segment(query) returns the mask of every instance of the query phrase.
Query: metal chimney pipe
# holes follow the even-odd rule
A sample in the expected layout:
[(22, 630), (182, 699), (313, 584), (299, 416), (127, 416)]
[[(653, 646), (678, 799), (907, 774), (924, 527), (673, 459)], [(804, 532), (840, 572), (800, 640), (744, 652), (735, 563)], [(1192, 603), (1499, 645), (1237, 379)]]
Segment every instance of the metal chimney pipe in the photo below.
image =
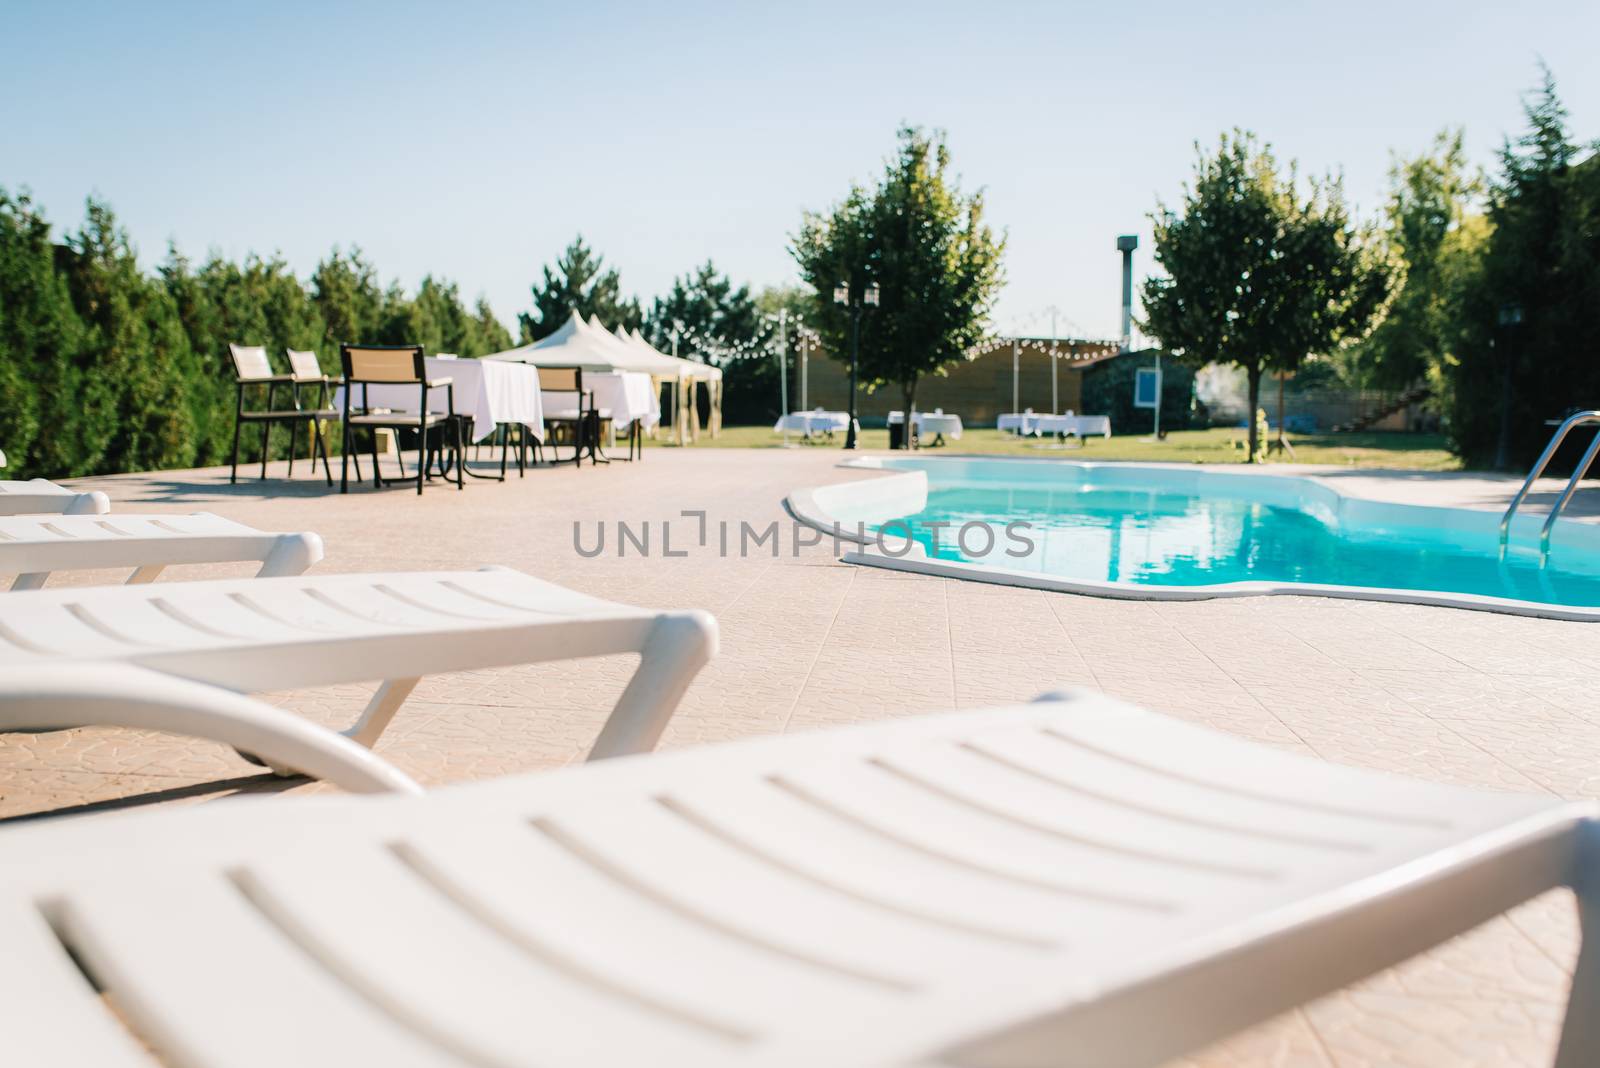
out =
[(1122, 235), (1117, 238), (1117, 249), (1122, 255), (1122, 309), (1121, 332), (1121, 351), (1126, 352), (1132, 349), (1133, 258), (1133, 253), (1138, 245), (1137, 235)]

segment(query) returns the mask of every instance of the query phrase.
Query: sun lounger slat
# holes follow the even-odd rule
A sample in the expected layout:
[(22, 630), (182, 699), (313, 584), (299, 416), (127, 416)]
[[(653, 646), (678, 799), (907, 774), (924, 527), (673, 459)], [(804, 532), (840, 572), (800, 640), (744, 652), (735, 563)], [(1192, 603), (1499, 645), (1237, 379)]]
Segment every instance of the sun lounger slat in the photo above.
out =
[(914, 913), (891, 900), (870, 897), (779, 862), (770, 835), (757, 838), (753, 844), (725, 839), (648, 800), (634, 804), (584, 808), (563, 805), (560, 815), (540, 820), (545, 833), (560, 845), (636, 893), (648, 895), (706, 927), (718, 929), (758, 950), (797, 962), (869, 996), (913, 990), (927, 966), (944, 953), (960, 952), (996, 962), (1019, 950), (1000, 916), (973, 931), (937, 914)]
[[(1148, 762), (1148, 755), (1135, 764), (1071, 742), (1057, 732), (1032, 730), (997, 733), (962, 745), (959, 749), (978, 763), (993, 762), (1066, 791), (1073, 796), (1096, 798), (1165, 818), (1199, 820), (1218, 828), (1245, 828), (1285, 840), (1363, 846), (1375, 823), (1397, 826), (1396, 813), (1374, 815), (1360, 811), (1358, 797), (1324, 799), (1312, 807), (1292, 805), (1286, 797), (1250, 796), (1172, 777)], [(1431, 818), (1423, 826), (1438, 826)]]
[[(477, 1063), (560, 1065), (579, 1063), (692, 1065), (721, 1058), (748, 1042), (731, 1020), (696, 1013), (677, 999), (646, 998), (628, 985), (593, 974), (546, 944), (512, 941), (438, 889), (381, 844), (356, 849), (335, 841), (327, 849), (311, 847), (250, 869), (254, 899), (324, 960), (331, 971)], [(523, 888), (535, 893), (543, 879)]]
[(225, 871), (185, 872), (131, 872), (114, 883), (84, 889), (63, 905), (63, 922), (82, 957), (140, 1034), (160, 1053), (177, 1063), (238, 1065), (242, 1068), (280, 1068), (287, 1064), (312, 1068), (341, 1068), (361, 1064), (430, 1068), (462, 1062), (367, 1000), (314, 959), (263, 915)]
[[(991, 930), (998, 938), (1031, 939), (1062, 949), (1070, 931), (1087, 916), (1102, 924), (1146, 923), (1174, 907), (1149, 880), (1155, 869), (1146, 869), (1147, 881), (1126, 892), (1097, 882), (1092, 872), (1086, 876), (1070, 863), (1042, 864), (1028, 858), (974, 848), (960, 827), (935, 824), (905, 835), (870, 808), (857, 811), (830, 806), (822, 799), (762, 781), (743, 788), (704, 789), (686, 786), (676, 798), (683, 811), (737, 840), (760, 847), (787, 867), (870, 900), (917, 915), (941, 918), (952, 927)], [(1046, 851), (1056, 843), (1041, 839), (1034, 844)]]
[(155, 1062), (117, 1021), (108, 1006), (74, 962), (34, 901), (9, 904), (0, 909), (0, 1063), (38, 1068), (156, 1068)]
[[(861, 984), (845, 985), (808, 964), (762, 948), (713, 926), (707, 926), (603, 873), (520, 820), (485, 820), (479, 825), (432, 830), (405, 839), (405, 860), (512, 935), (549, 947), (597, 976), (608, 977), (654, 1001), (684, 1003), (757, 1034), (775, 1031), (792, 1019), (791, 1004), (807, 1004), (820, 1013), (856, 1011), (862, 998), (878, 994)], [(569, 922), (574, 914), (586, 917), (582, 926)]]

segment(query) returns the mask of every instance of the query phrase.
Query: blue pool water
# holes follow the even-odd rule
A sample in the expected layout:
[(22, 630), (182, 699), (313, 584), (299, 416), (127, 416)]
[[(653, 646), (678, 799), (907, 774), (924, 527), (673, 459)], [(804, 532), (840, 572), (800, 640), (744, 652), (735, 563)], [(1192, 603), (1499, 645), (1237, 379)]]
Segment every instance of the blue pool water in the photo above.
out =
[[(1541, 515), (1519, 519), (1509, 552), (1501, 554), (1495, 513), (1381, 503), (1348, 498), (1308, 479), (1195, 473), (1172, 468), (975, 461), (899, 461), (889, 465), (927, 472), (926, 506), (909, 515), (918, 542), (929, 556), (1033, 572), (1084, 582), (1163, 586), (1209, 586), (1245, 582), (1310, 584), (1468, 594), (1564, 606), (1600, 606), (1600, 532), (1588, 525), (1561, 523), (1549, 559), (1542, 563), (1534, 547)], [(872, 527), (902, 534), (901, 525), (881, 518)]]

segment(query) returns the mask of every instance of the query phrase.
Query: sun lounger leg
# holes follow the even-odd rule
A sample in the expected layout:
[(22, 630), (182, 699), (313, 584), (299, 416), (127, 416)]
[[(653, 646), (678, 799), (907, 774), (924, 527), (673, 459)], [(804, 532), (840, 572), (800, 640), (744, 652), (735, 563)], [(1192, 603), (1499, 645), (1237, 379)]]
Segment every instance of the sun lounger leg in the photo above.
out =
[(406, 775), (362, 747), (291, 712), (227, 690), (121, 664), (67, 665), (10, 669), (0, 683), (0, 730), (59, 730), (91, 725), (125, 727), (209, 739), (258, 756), (259, 760), (332, 782), (354, 793), (421, 793), (421, 788)]
[(165, 565), (148, 565), (136, 569), (126, 581), (128, 585), (143, 584), (152, 582), (164, 571)]
[(19, 574), (14, 580), (10, 589), (14, 591), (25, 590), (34, 590), (43, 588), (50, 572)]
[(342, 733), (348, 738), (370, 749), (419, 682), (419, 677), (385, 680), (376, 690), (356, 724)]
[(1600, 826), (1592, 822), (1584, 827), (1574, 880), (1582, 934), (1582, 944), (1573, 977), (1566, 1016), (1555, 1062), (1555, 1068), (1582, 1068), (1600, 1063), (1600, 1012), (1595, 1011), (1600, 1002)]
[(717, 651), (716, 621), (706, 612), (694, 612), (662, 617), (654, 625), (642, 653), (640, 665), (602, 729), (587, 759), (595, 760), (650, 751), (654, 748), (671, 716), (693, 678)]

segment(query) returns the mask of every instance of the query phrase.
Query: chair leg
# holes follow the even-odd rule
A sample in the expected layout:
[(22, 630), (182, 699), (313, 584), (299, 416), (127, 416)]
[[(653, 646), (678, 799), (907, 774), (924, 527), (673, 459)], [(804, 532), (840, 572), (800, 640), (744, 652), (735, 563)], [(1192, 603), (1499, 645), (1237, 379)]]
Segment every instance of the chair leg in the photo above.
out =
[(291, 481), (293, 477), (293, 469), (297, 448), (299, 424), (299, 420), (296, 420), (291, 423), (291, 438), (289, 446), (287, 476)]
[(270, 431), (272, 423), (271, 419), (265, 419), (261, 422), (263, 427), (262, 436), (261, 477), (264, 481), (267, 475), (268, 452), (270, 441)]
[(420, 429), (419, 443), (419, 459), (417, 481), (417, 494), (422, 496), (424, 480), (426, 476), (428, 451), (427, 450), (429, 436), (427, 429)]
[[(348, 479), (353, 433), (348, 423), (342, 423), (341, 469), (340, 488), (341, 495), (348, 492)], [(358, 469), (357, 475), (358, 481), (361, 477)]]
[[(455, 453), (456, 467), (456, 478), (458, 490), (464, 489), (465, 468), (466, 466), (465, 445), (462, 422), (458, 417), (450, 420)], [(441, 440), (441, 451), (444, 444)]]
[(236, 484), (237, 480), (238, 457), (242, 424), (242, 420), (236, 416), (235, 433), (233, 437), (233, 444), (231, 464), (230, 484)]
[[(320, 450), (328, 486), (331, 487), (333, 483), (327, 443), (326, 431), (322, 426), (320, 420), (312, 420), (312, 427), (316, 448)], [(315, 456), (313, 456), (312, 466), (314, 475), (315, 461)]]
[(374, 480), (375, 488), (382, 488), (382, 483), (381, 472), (379, 464), (378, 441), (378, 435), (376, 426), (370, 429), (371, 439), (371, 445), (374, 468)]

